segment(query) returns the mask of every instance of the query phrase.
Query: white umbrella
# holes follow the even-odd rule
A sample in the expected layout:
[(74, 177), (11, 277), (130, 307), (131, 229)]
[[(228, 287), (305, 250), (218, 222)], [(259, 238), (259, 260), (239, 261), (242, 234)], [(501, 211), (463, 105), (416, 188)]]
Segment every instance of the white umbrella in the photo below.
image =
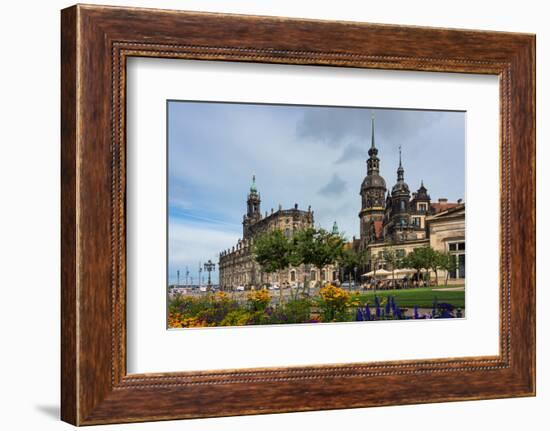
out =
[(370, 277), (375, 276), (384, 276), (391, 275), (391, 272), (384, 269), (379, 269), (375, 271), (374, 270), (369, 272), (365, 274), (362, 275), (364, 276)]
[(402, 269), (397, 269), (393, 272), (397, 275), (401, 275), (412, 274), (416, 273), (416, 270), (411, 268), (400, 268)]

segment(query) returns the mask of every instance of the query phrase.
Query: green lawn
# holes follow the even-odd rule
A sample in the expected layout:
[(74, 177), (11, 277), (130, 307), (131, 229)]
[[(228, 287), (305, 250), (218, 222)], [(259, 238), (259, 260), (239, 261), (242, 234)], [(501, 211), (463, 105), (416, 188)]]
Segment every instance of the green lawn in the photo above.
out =
[[(464, 309), (465, 305), (465, 291), (447, 290), (433, 291), (433, 289), (441, 289), (445, 286), (438, 286), (440, 287), (401, 289), (399, 290), (388, 290), (376, 291), (376, 295), (382, 299), (390, 295), (394, 297), (399, 307), (411, 308), (416, 305), (422, 308), (431, 308), (435, 297), (438, 302), (449, 303), (457, 307)], [(372, 306), (374, 303), (374, 292), (361, 293), (361, 299), (368, 302)]]

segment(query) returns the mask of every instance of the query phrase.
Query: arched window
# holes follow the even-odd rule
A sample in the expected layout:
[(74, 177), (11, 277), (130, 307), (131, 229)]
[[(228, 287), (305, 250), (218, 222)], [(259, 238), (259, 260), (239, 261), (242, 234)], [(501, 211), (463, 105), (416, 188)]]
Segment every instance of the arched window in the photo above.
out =
[(326, 274), (325, 270), (322, 270), (321, 273), (321, 281), (325, 281), (326, 279)]
[(311, 273), (311, 280), (314, 281), (316, 280), (316, 274), (315, 270), (312, 270)]
[(295, 282), (296, 280), (296, 273), (293, 269), (290, 273), (290, 280), (291, 282)]
[(405, 209), (405, 201), (400, 201), (400, 208), (403, 212)]

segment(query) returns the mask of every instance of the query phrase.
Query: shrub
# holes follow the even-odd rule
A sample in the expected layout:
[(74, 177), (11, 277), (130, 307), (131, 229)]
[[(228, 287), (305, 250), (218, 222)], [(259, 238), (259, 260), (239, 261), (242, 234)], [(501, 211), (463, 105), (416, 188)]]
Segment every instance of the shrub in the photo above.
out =
[(203, 327), (208, 326), (207, 322), (196, 317), (186, 317), (180, 313), (169, 313), (168, 322), (169, 327), (174, 328), (184, 328), (199, 327)]
[(350, 294), (345, 290), (339, 287), (337, 287), (331, 284), (328, 284), (320, 289), (318, 303), (321, 313), (322, 320), (325, 322), (331, 322), (336, 320), (341, 321), (345, 321), (349, 319), (347, 309), (350, 302)]
[(248, 294), (248, 301), (251, 311), (263, 311), (269, 305), (271, 301), (271, 297), (267, 289), (262, 289), (257, 291), (253, 291)]
[(309, 322), (310, 318), (311, 310), (311, 301), (307, 298), (300, 299), (293, 299), (289, 300), (275, 311), (274, 316), (277, 315), (277, 318), (282, 318), (282, 321), (273, 323), (300, 323)]
[(248, 310), (242, 309), (238, 309), (229, 312), (220, 323), (220, 326), (240, 326), (247, 325), (252, 318), (252, 314)]

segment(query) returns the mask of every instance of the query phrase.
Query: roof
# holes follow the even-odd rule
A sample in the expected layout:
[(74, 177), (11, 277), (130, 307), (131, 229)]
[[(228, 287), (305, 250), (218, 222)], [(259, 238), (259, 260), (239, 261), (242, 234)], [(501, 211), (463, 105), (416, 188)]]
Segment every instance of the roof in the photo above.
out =
[(435, 215), (436, 214), (456, 207), (461, 204), (450, 202), (441, 203), (437, 202), (439, 203), (432, 203), (431, 205), (432, 211)]
[(429, 216), (427, 219), (430, 222), (435, 222), (440, 220), (444, 220), (449, 217), (464, 217), (465, 203), (455, 204), (452, 207), (435, 214)]
[(361, 186), (361, 190), (368, 188), (374, 188), (372, 187), (382, 188), (386, 189), (386, 183), (383, 177), (376, 173), (372, 173), (374, 174), (368, 175), (366, 176), (363, 181)]

